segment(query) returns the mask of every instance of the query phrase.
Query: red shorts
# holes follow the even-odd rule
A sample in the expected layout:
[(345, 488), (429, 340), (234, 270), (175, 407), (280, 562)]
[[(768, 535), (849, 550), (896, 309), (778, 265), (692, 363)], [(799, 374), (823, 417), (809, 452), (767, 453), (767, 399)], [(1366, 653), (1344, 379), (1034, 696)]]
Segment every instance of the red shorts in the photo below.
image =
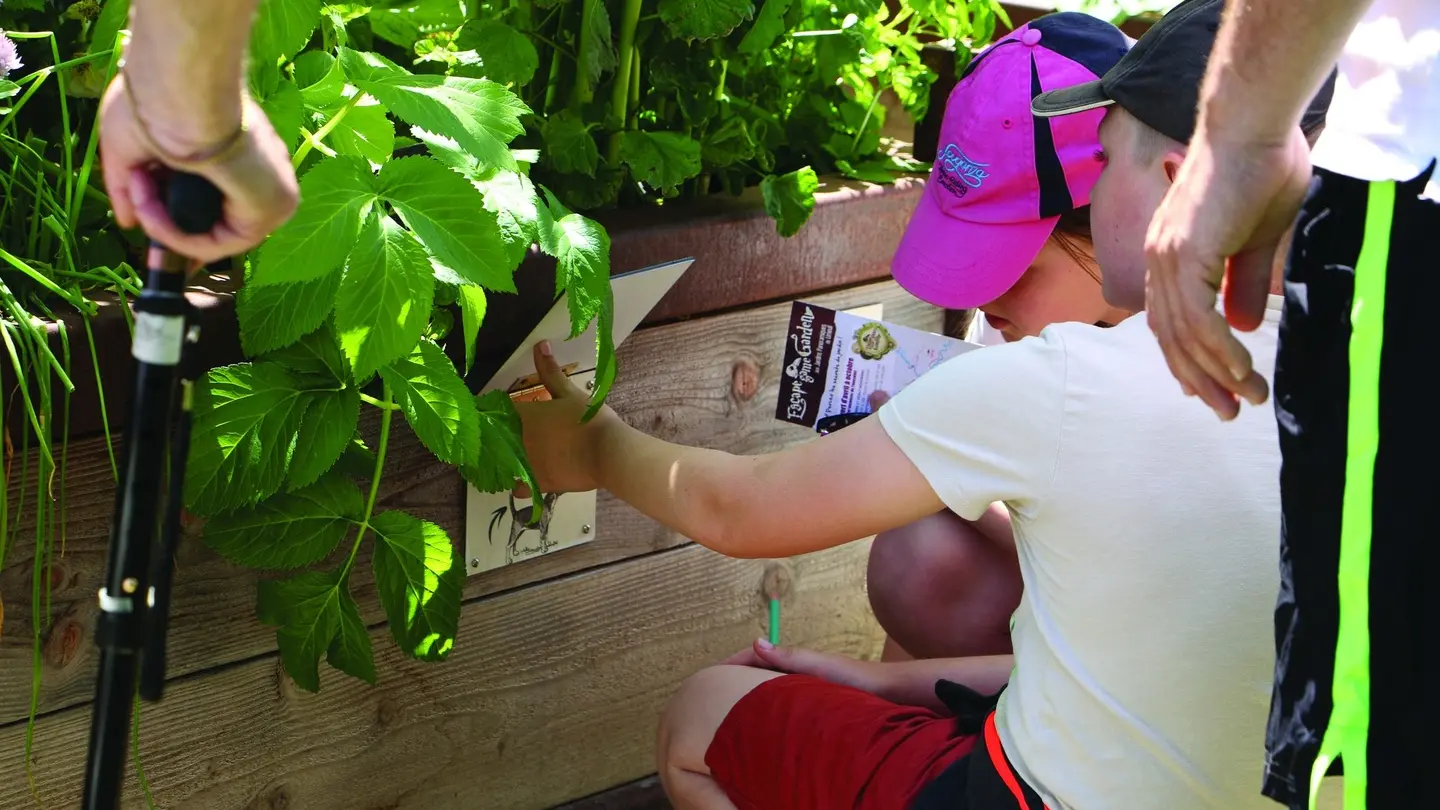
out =
[(705, 757), (712, 776), (740, 810), (904, 810), (927, 783), (975, 748), (979, 735), (958, 735), (955, 720), (921, 708), (898, 705), (862, 691), (802, 675), (788, 675), (765, 682), (741, 699), (724, 719)]

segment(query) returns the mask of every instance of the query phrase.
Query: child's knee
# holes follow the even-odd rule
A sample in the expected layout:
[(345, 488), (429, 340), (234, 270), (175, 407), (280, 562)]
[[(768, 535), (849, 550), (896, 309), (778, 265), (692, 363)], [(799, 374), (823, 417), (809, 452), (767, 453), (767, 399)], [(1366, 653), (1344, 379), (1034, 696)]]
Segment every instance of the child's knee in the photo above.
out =
[(663, 708), (658, 727), (656, 752), (658, 765), (662, 773), (667, 767), (705, 773), (704, 759), (710, 744), (729, 711), (739, 699), (735, 696), (738, 682), (747, 682), (753, 689), (754, 679), (746, 676), (750, 670), (746, 667), (719, 665), (701, 670), (685, 680)]

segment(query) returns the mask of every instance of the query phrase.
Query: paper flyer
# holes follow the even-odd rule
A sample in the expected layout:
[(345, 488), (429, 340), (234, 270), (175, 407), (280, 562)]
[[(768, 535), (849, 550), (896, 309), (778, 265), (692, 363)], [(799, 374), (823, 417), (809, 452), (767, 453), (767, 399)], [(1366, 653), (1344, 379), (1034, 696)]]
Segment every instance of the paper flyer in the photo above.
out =
[(960, 340), (804, 302), (794, 302), (788, 330), (776, 414), (778, 419), (814, 429), (818, 421), (830, 416), (871, 412), (868, 402), (870, 394), (881, 389), (893, 395), (939, 364), (981, 346)]

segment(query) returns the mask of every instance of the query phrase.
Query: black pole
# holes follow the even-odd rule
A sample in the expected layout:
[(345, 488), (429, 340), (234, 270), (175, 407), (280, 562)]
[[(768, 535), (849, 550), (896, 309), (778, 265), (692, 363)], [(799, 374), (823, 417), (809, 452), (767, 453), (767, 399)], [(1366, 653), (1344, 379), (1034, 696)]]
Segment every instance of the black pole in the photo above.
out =
[[(151, 589), (151, 556), (157, 535), (177, 378), (187, 329), (188, 304), (184, 292), (189, 261), (158, 244), (152, 245), (146, 283), (135, 305), (136, 319), (132, 354), (138, 361), (110, 539), (106, 578), (99, 594), (100, 611), (95, 636), (100, 658), (84, 790), (85, 810), (112, 810), (120, 806), (141, 650), (147, 646), (149, 607), (153, 601), (168, 607), (168, 593), (157, 598)], [(223, 197), (205, 178), (177, 173), (170, 178), (168, 206), (173, 220), (187, 233), (207, 233), (219, 218)], [(170, 474), (183, 476), (183, 464)], [(159, 585), (169, 586), (163, 573)]]

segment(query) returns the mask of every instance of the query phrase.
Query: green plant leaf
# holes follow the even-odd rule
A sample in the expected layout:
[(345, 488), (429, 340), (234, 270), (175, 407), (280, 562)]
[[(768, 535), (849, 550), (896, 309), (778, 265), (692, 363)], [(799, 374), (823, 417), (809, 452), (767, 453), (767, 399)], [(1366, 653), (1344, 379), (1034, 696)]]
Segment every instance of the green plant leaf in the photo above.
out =
[(701, 170), (700, 142), (679, 133), (667, 132), (650, 132), (634, 130), (625, 132), (620, 147), (620, 159), (630, 168), (635, 177), (653, 188), (672, 193), (684, 181), (699, 174)]
[(308, 334), (292, 345), (267, 353), (259, 359), (263, 362), (277, 362), (285, 366), (286, 370), (293, 375), (301, 388), (310, 391), (334, 389), (348, 384), (351, 378), (347, 364), (338, 345), (335, 333), (327, 325)]
[(8, 80), (0, 79), (0, 100), (10, 98), (18, 94), (21, 89), (19, 85)]
[(761, 184), (765, 210), (776, 221), (778, 233), (787, 237), (794, 235), (806, 222), (815, 208), (815, 193), (819, 187), (818, 177), (811, 167), (807, 166), (781, 176), (772, 175), (765, 177)]
[(262, 286), (247, 284), (237, 293), (236, 307), (243, 350), (248, 356), (257, 356), (289, 345), (321, 326), (333, 309), (340, 280), (340, 274), (330, 273), (319, 278), (303, 282)]
[(472, 396), (443, 350), (429, 340), (422, 340), (409, 357), (397, 361), (381, 369), (380, 373), (416, 435), (441, 461), (454, 465), (472, 464), (477, 457), (479, 436), (478, 416)]
[(557, 245), (557, 290), (565, 291), (571, 320), (572, 338), (582, 333), (600, 312), (604, 301), (611, 294), (609, 253), (610, 241), (608, 233), (596, 222), (578, 214), (569, 214), (556, 221)]
[(675, 36), (684, 39), (709, 39), (726, 35), (736, 28), (739, 24), (753, 15), (754, 7), (749, 0), (659, 0), (658, 11), (661, 19)]
[(380, 172), (381, 194), (399, 211), (406, 223), (437, 260), (465, 280), (498, 292), (514, 292), (513, 267), (497, 228), (495, 215), (486, 210), (484, 196), (469, 182), (437, 161), (423, 156), (390, 161)]
[(354, 244), (363, 219), (376, 198), (376, 181), (368, 166), (361, 159), (347, 157), (323, 160), (305, 174), (300, 183), (301, 203), (295, 215), (263, 244), (248, 280), (249, 284), (262, 285), (304, 281), (321, 278), (340, 266)]
[(345, 587), (339, 591), (339, 620), (337, 632), (328, 650), (327, 661), (334, 668), (373, 686), (377, 683), (371, 639), (368, 630), (359, 612), (358, 605)]
[(343, 103), (345, 87), (344, 76), (337, 60), (327, 51), (312, 50), (301, 53), (294, 61), (294, 82), (299, 87), (305, 104), (313, 110), (327, 111)]
[(360, 392), (352, 387), (341, 390), (315, 391), (307, 392), (307, 403), (296, 441), (294, 456), (287, 474), (287, 489), (294, 490), (307, 486), (334, 468), (357, 427), (360, 402)]
[(335, 325), (346, 360), (356, 380), (368, 380), (383, 366), (410, 354), (423, 334), (433, 302), (435, 282), (426, 252), (413, 235), (389, 218), (372, 215), (362, 231), (345, 269), (337, 298)]
[(446, 658), (454, 642), (459, 623), (461, 594), (465, 578), (461, 557), (442, 528), (393, 509), (374, 516), (370, 524), (378, 539), (374, 552), (373, 565), (378, 594), (389, 621), (393, 637), (406, 654), (419, 660), (436, 661)]
[(618, 361), (616, 357), (613, 337), (614, 333), (614, 315), (613, 296), (608, 294), (601, 300), (601, 308), (597, 318), (597, 364), (590, 404), (583, 418), (588, 421), (601, 410), (618, 374)]
[(493, 493), (510, 492), (518, 481), (524, 482), (533, 494), (540, 492), (535, 476), (524, 451), (521, 419), (509, 395), (503, 390), (495, 390), (475, 398), (480, 418), (480, 456), (477, 464), (461, 468), (462, 474), (470, 484), (482, 492)]
[(487, 301), (484, 289), (473, 285), (463, 285), (458, 288), (462, 317), (463, 333), (465, 344), (465, 374), (469, 373), (474, 363), (478, 330), (486, 315)]
[(319, 692), (319, 662), (329, 649), (340, 630), (342, 619), (342, 600), (352, 600), (340, 570), (328, 572), (306, 572), (285, 580), (263, 580), (259, 583), (257, 597), (257, 614), (262, 622), (277, 627), (277, 641), (285, 669), (298, 686), (311, 692)]
[(549, 166), (555, 171), (568, 174), (575, 173), (593, 177), (599, 163), (599, 150), (586, 122), (574, 112), (567, 109), (543, 119), (541, 131), (545, 146), (545, 155)]
[(757, 146), (746, 126), (744, 119), (738, 115), (727, 118), (723, 123), (706, 134), (702, 147), (702, 156), (705, 166), (710, 169), (724, 168), (754, 156)]
[(617, 59), (612, 38), (612, 26), (604, 0), (583, 0), (584, 10), (582, 21), (588, 17), (591, 24), (580, 33), (587, 41), (581, 49), (585, 56), (585, 68), (591, 85), (597, 84), (604, 73), (615, 70), (617, 66)]
[(487, 170), (480, 160), (466, 151), (453, 139), (427, 131), (419, 127), (412, 127), (411, 132), (418, 141), (425, 144), (430, 154), (446, 166), (472, 179), (482, 174)]
[(507, 144), (524, 131), (519, 118), (530, 111), (517, 96), (499, 84), (488, 80), (413, 74), (376, 54), (342, 49), (340, 57), (343, 70), (351, 83), (375, 97), (393, 114), (410, 124), (453, 139), (487, 166), (514, 169), (515, 162)]
[(486, 78), (499, 83), (522, 86), (530, 82), (539, 66), (539, 56), (530, 39), (509, 25), (495, 20), (471, 20), (460, 30), (456, 42), (457, 50), (474, 52), (476, 64), (466, 66), (464, 75), (472, 75), (476, 78)]
[(770, 49), (778, 38), (785, 32), (786, 27), (785, 16), (791, 6), (792, 0), (762, 0), (762, 4), (753, 24), (742, 39), (738, 47), (739, 53), (752, 55), (762, 53)]
[(306, 45), (320, 21), (322, 0), (261, 0), (252, 31), (251, 42), (254, 61), (259, 64), (272, 64), (295, 55)]
[(185, 485), (186, 507), (200, 516), (211, 516), (262, 501), (279, 490), (290, 464), (307, 399), (292, 376), (276, 363), (236, 364), (210, 370), (196, 392), (192, 439)]
[(352, 437), (346, 446), (334, 468), (335, 472), (344, 474), (360, 480), (367, 480), (374, 476), (376, 460), (374, 453), (369, 449), (357, 435)]
[(395, 129), (384, 108), (377, 103), (363, 101), (350, 110), (328, 136), (328, 142), (338, 154), (365, 158), (373, 167), (378, 167), (389, 161), (395, 150)]
[(465, 20), (465, 8), (459, 0), (409, 0), (409, 2), (391, 3), (376, 3), (369, 9), (369, 19), (372, 31), (379, 37), (407, 49), (411, 48), (417, 40), (429, 34), (452, 31)]
[(533, 182), (526, 176), (517, 172), (501, 171), (484, 180), (475, 183), (484, 196), (486, 209), (496, 215), (512, 266), (518, 265), (531, 245), (538, 242), (547, 253), (553, 253), (553, 222), (549, 211), (541, 202)]
[[(130, 4), (129, 0), (105, 0), (99, 16), (91, 27), (91, 40), (87, 53), (93, 54), (113, 49), (116, 45), (116, 38), (119, 32), (128, 26)], [(98, 71), (102, 77), (109, 70), (109, 60), (95, 63), (93, 69)]]
[(305, 114), (303, 97), (298, 87), (288, 80), (281, 80), (274, 91), (258, 99), (261, 106), (275, 131), (288, 148), (293, 151), (300, 140), (300, 129)]
[(362, 494), (348, 478), (339, 474), (327, 475), (309, 486), (294, 492), (279, 494), (255, 505), (210, 518), (204, 526), (204, 542), (208, 547), (235, 563), (262, 570), (287, 570), (311, 565), (325, 559), (344, 539), (351, 526), (363, 519), (365, 504)]
[(847, 160), (836, 160), (836, 168), (845, 176), (853, 179), (880, 184), (889, 184), (894, 182), (895, 176), (884, 161), (864, 161), (853, 165)]

